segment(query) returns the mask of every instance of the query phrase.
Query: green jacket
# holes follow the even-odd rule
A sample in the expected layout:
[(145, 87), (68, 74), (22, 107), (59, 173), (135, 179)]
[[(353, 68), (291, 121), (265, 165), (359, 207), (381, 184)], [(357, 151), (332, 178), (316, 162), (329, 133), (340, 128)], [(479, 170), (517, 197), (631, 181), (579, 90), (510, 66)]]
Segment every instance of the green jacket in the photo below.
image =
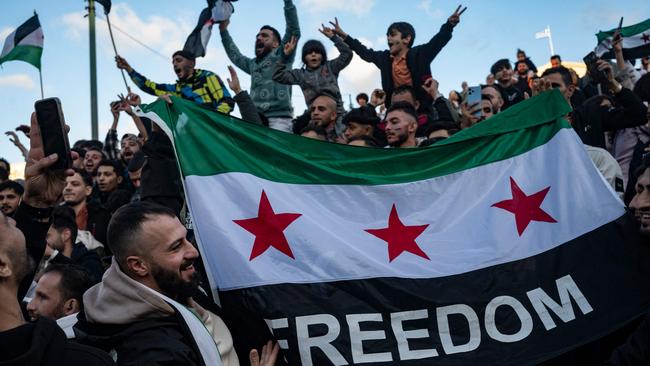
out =
[[(224, 48), (230, 60), (239, 68), (251, 76), (250, 96), (259, 112), (268, 118), (277, 117), (293, 117), (293, 110), (291, 96), (291, 85), (285, 85), (275, 82), (272, 78), (276, 63), (282, 60), (284, 44), (290, 40), (291, 36), (300, 37), (300, 31), (296, 7), (291, 0), (284, 0), (284, 7), (286, 26), (286, 30), (279, 47), (260, 59), (243, 56), (227, 30), (221, 33), (221, 37)], [(288, 67), (292, 65), (295, 58), (295, 49), (294, 52), (286, 62)]]

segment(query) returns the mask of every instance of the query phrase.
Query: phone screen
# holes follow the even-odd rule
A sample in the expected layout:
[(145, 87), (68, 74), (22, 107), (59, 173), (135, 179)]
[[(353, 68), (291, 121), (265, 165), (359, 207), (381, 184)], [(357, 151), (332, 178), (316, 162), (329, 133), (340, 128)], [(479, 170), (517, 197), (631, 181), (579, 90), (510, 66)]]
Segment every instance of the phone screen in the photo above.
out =
[(42, 139), (44, 152), (45, 156), (55, 153), (58, 155), (58, 159), (51, 169), (67, 169), (71, 167), (71, 159), (69, 145), (67, 135), (64, 130), (65, 125), (61, 108), (58, 98), (49, 98), (40, 100), (35, 103), (35, 108)]

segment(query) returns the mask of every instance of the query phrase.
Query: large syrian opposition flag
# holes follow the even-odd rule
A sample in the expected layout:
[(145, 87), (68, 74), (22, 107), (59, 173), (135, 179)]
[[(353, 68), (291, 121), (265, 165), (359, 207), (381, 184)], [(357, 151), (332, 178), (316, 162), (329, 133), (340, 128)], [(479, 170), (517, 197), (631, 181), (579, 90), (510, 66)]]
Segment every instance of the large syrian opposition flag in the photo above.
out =
[(184, 46), (183, 50), (190, 52), (196, 57), (204, 57), (206, 53), (207, 45), (211, 36), (212, 27), (216, 23), (229, 18), (234, 11), (234, 6), (230, 3), (237, 0), (208, 0), (208, 5), (200, 14), (197, 25), (188, 37)]
[(14, 60), (28, 62), (40, 70), (41, 64), (41, 57), (43, 50), (43, 32), (37, 15), (35, 14), (7, 37), (0, 55), (0, 65), (5, 62)]
[[(626, 60), (639, 58), (650, 55), (650, 18), (640, 23), (622, 28), (621, 33), (623, 45), (623, 55)], [(599, 57), (606, 59), (614, 59), (615, 55), (612, 48), (612, 38), (616, 30), (602, 31), (596, 34), (598, 43), (595, 52)]]
[[(419, 149), (380, 149), (349, 146), (308, 139), (258, 126), (201, 108), (190, 102), (174, 97), (172, 106), (160, 101), (144, 107), (142, 114), (157, 122), (174, 140), (196, 232), (212, 285), (217, 287), (225, 311), (264, 317), (291, 365), (337, 365), (360, 364), (383, 365), (529, 365), (548, 359), (618, 329), (650, 308), (649, 250), (637, 244), (635, 228), (620, 201), (595, 168), (576, 134), (562, 118), (570, 109), (558, 91), (551, 91), (514, 106), (505, 112), (430, 147)], [(235, 339), (258, 331), (241, 327), (231, 327)]]

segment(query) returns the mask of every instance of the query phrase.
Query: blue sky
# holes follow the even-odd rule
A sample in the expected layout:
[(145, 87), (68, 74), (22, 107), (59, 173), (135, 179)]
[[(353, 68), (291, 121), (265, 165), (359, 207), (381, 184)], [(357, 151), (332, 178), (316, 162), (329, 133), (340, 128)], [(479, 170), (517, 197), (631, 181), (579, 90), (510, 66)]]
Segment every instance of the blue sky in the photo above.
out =
[[(646, 1), (632, 0), (617, 7), (612, 1), (568, 1), (548, 0), (534, 5), (521, 1), (463, 1), (468, 8), (449, 43), (432, 63), (433, 77), (437, 79), (443, 92), (458, 88), (465, 79), (471, 86), (483, 82), (493, 62), (504, 56), (514, 60), (517, 47), (524, 49), (537, 65), (545, 64), (550, 56), (547, 40), (535, 40), (534, 34), (548, 25), (552, 28), (555, 50), (566, 60), (579, 60), (595, 46), (595, 32), (616, 27), (619, 17), (624, 15), (626, 26), (650, 18)], [(61, 99), (66, 120), (71, 127), (70, 141), (90, 137), (90, 105), (87, 20), (84, 16), (86, 3), (82, 0), (53, 1), (39, 0), (9, 1), (0, 15), (0, 37), (3, 43), (6, 35), (31, 16), (34, 9), (38, 12), (45, 36), (45, 47), (42, 62), (46, 97), (56, 96)], [(414, 25), (416, 32), (416, 44), (425, 42), (434, 35), (457, 6), (458, 2), (426, 0), (293, 0), (298, 9), (302, 35), (298, 48), (309, 38), (324, 41), (330, 56), (335, 54), (332, 44), (317, 31), (320, 24), (338, 16), (341, 25), (345, 31), (376, 49), (386, 49), (385, 33), (387, 26), (394, 21), (407, 21)], [(119, 32), (115, 32), (118, 51), (141, 73), (158, 82), (173, 82), (175, 78), (170, 61), (171, 54), (182, 46), (205, 5), (205, 0), (113, 0), (111, 22), (167, 57), (162, 57), (139, 45)], [(0, 108), (4, 111), (0, 123), (2, 133), (28, 121), (34, 101), (40, 98), (38, 72), (30, 64), (9, 61), (0, 68)], [(235, 3), (236, 10), (229, 29), (244, 54), (252, 56), (255, 35), (262, 24), (271, 24), (284, 33), (283, 0), (241, 0)], [(102, 140), (112, 121), (108, 105), (125, 88), (116, 67), (105, 21), (97, 19), (97, 50), (99, 118), (99, 133)], [(374, 65), (367, 64), (355, 56), (351, 65), (340, 74), (339, 83), (347, 106), (347, 95), (363, 91), (368, 93), (380, 84), (379, 74)], [(212, 70), (225, 80), (228, 75), (226, 67), (230, 63), (223, 51), (216, 28), (206, 58), (198, 60), (197, 67)], [(18, 151), (3, 133), (0, 137), (0, 156), (14, 162), (22, 160)], [(293, 87), (294, 105), (297, 114), (305, 108), (300, 88)], [(118, 132), (136, 131), (130, 120), (122, 115)], [(243, 72), (239, 72), (243, 87), (247, 89), (251, 81)], [(154, 101), (153, 97), (141, 93), (144, 103)]]

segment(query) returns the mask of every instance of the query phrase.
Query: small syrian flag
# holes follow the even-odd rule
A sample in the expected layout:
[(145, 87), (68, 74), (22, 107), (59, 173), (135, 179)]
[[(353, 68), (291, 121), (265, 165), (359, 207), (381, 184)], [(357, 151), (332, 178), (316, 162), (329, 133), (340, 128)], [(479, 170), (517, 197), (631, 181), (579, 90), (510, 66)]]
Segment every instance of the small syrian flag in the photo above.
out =
[(290, 365), (439, 365), (533, 365), (552, 358), (620, 328), (650, 308), (650, 250), (637, 242), (639, 232), (624, 206), (594, 166), (575, 132), (563, 118), (571, 109), (558, 90), (553, 89), (425, 149), (375, 149), (335, 144), (283, 133), (208, 111), (176, 97), (171, 105), (159, 101), (144, 107), (140, 114), (158, 123), (172, 138), (181, 169), (196, 233), (211, 285), (217, 287), (226, 318), (244, 320), (230, 329), (236, 342), (262, 332), (244, 324), (258, 318), (273, 333)]
[(8, 61), (23, 61), (31, 64), (40, 70), (41, 66), (41, 57), (43, 50), (43, 40), (44, 38), (41, 26), (37, 15), (36, 14), (20, 26), (6, 38), (0, 57), (0, 65)]
[(104, 8), (104, 12), (105, 14), (109, 14), (112, 6), (112, 4), (111, 0), (95, 0), (96, 2), (101, 4)]
[(200, 14), (198, 22), (196, 27), (188, 37), (184, 46), (183, 50), (191, 53), (196, 57), (204, 57), (206, 53), (207, 45), (211, 36), (212, 25), (221, 21), (229, 19), (234, 11), (234, 7), (230, 2), (238, 0), (208, 0), (208, 7), (203, 10)]
[[(623, 53), (624, 59), (629, 60), (641, 58), (650, 55), (650, 18), (640, 23), (622, 28), (621, 33), (623, 45)], [(614, 59), (615, 55), (612, 46), (612, 38), (616, 30), (616, 28), (608, 31), (600, 31), (597, 35), (598, 45), (595, 52), (598, 56), (604, 59)]]

